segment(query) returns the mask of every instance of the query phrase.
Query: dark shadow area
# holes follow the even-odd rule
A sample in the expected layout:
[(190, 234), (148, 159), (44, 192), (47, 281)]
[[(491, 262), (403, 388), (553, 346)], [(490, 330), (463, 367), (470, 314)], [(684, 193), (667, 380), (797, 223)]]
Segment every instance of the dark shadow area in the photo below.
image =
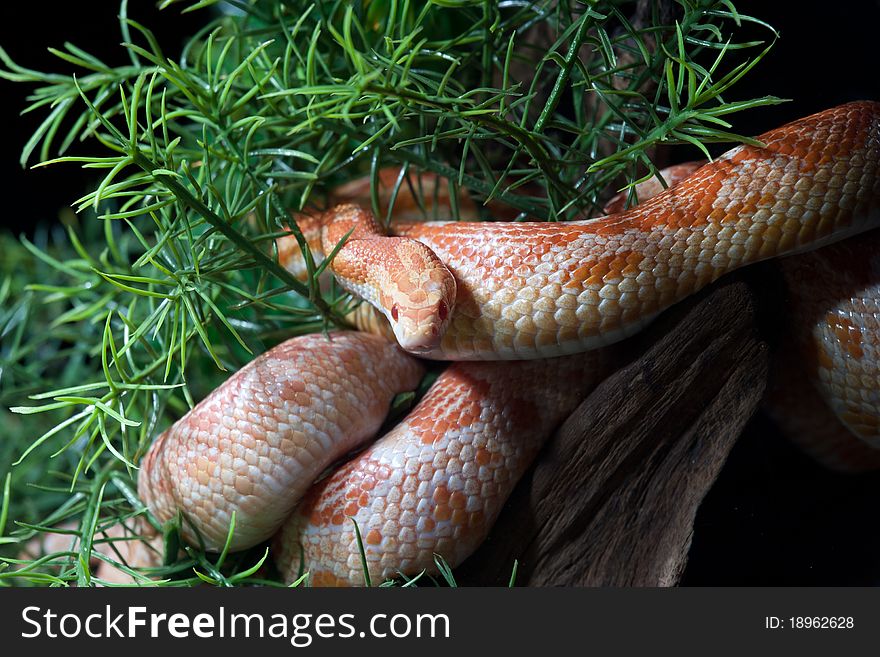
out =
[(715, 485), (703, 502), (696, 519), (688, 565), (681, 583), (685, 585), (880, 585), (880, 526), (875, 522), (880, 491), (880, 474), (850, 475), (836, 474), (817, 465), (780, 437), (774, 426), (760, 413), (749, 424), (733, 450)]
[[(760, 413), (750, 422), (697, 515), (693, 542), (682, 585), (877, 585), (880, 581), (880, 528), (874, 520), (880, 492), (880, 475), (849, 476), (833, 473), (813, 463), (780, 436), (775, 426)], [(747, 134), (755, 134), (806, 114), (856, 99), (880, 99), (880, 78), (875, 74), (876, 48), (874, 28), (880, 21), (880, 3), (873, 0), (830, 2), (764, 2), (760, 0), (741, 0), (735, 3), (740, 11), (759, 17), (776, 27), (781, 36), (767, 58), (737, 87), (737, 98), (770, 94), (793, 99), (791, 103), (748, 112), (737, 118), (736, 129)]]

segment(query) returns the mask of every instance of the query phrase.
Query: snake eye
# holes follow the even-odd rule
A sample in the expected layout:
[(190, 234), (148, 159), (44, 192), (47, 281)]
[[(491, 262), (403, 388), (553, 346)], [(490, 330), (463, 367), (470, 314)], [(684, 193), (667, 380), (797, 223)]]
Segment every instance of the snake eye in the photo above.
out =
[(391, 315), (394, 321), (398, 321), (399, 315), (399, 308), (398, 304), (395, 303), (392, 307), (391, 311)]
[(441, 301), (438, 307), (438, 314), (440, 321), (444, 321), (447, 319), (449, 312), (448, 306), (445, 301)]

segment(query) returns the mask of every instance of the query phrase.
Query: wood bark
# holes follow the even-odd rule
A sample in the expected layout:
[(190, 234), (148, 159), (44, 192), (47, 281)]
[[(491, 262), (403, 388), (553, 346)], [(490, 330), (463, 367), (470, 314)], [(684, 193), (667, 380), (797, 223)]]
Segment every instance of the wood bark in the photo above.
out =
[(632, 359), (600, 384), (558, 430), (513, 493), (485, 544), (455, 572), (463, 585), (507, 585), (514, 560), (518, 560), (517, 585), (664, 586), (677, 584), (685, 565), (697, 508), (718, 474), (732, 446), (761, 401), (767, 378), (770, 348), (759, 326), (758, 286), (741, 276), (724, 282), (665, 314), (640, 336), (623, 344), (621, 351), (633, 354)]

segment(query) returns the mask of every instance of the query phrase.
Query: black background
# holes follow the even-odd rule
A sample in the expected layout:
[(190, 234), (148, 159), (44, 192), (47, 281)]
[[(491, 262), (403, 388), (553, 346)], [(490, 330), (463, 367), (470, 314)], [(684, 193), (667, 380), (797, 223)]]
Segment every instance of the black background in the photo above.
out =
[[(67, 73), (75, 69), (50, 53), (47, 48), (63, 49), (64, 42), (70, 42), (112, 65), (123, 65), (130, 62), (122, 46), (118, 17), (119, 0), (90, 0), (86, 2), (26, 2), (4, 3), (0, 9), (0, 44), (17, 64), (37, 71)], [(45, 117), (45, 110), (19, 116), (32, 89), (28, 85), (0, 80), (0, 186), (8, 200), (11, 195), (20, 200), (17, 211), (0, 213), (0, 225), (16, 232), (30, 232), (36, 224), (56, 221), (59, 211), (94, 187), (88, 187), (94, 172), (84, 171), (74, 164), (26, 170), (19, 165), (20, 150)], [(154, 32), (163, 48), (170, 53), (179, 53), (184, 38), (192, 34), (204, 24), (205, 12), (182, 13), (174, 7), (160, 12), (152, 0), (130, 0), (128, 15)], [(75, 143), (69, 154), (95, 154), (78, 150)]]
[[(748, 427), (698, 514), (690, 561), (683, 583), (692, 585), (715, 584), (880, 584), (880, 529), (876, 520), (880, 496), (880, 478), (874, 474), (852, 477), (830, 474), (811, 463), (778, 437), (772, 425), (759, 414)], [(736, 0), (737, 9), (772, 23), (782, 36), (767, 58), (735, 89), (736, 99), (770, 94), (793, 99), (792, 103), (747, 112), (735, 117), (735, 130), (745, 134), (756, 134), (812, 112), (854, 99), (880, 99), (880, 86), (877, 27), (880, 23), (880, 3), (875, 0), (802, 1)], [(70, 41), (114, 65), (126, 61), (116, 16), (117, 0), (94, 0), (76, 3), (6, 2), (0, 10), (0, 44), (18, 64), (39, 70), (66, 71), (62, 63), (45, 50)], [(24, 86), (0, 80), (0, 189), (5, 197), (0, 226), (16, 232), (30, 232), (37, 224), (55, 221), (60, 210), (88, 189), (89, 176), (72, 165), (25, 171), (18, 164), (19, 151), (44, 115), (19, 116), (29, 90)], [(159, 12), (152, 1), (132, 0), (128, 15), (151, 28), (170, 52), (177, 52), (182, 39), (202, 25), (201, 13), (182, 15), (174, 9)], [(10, 207), (11, 198), (17, 199), (18, 207)]]

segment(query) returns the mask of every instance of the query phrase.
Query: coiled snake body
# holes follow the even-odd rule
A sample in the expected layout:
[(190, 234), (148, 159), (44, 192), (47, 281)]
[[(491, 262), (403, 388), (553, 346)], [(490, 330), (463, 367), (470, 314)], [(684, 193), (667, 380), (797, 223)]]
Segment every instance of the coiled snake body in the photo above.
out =
[[(158, 521), (184, 512), (186, 539), (221, 549), (234, 511), (236, 515), (233, 548), (243, 548), (275, 536), (275, 559), (288, 580), (307, 569), (314, 584), (361, 584), (364, 580), (359, 548), (362, 544), (372, 580), (433, 569), (435, 552), (456, 566), (483, 540), (514, 484), (548, 435), (602, 376), (606, 358), (601, 348), (634, 333), (658, 313), (734, 269), (757, 261), (816, 249), (880, 225), (880, 103), (854, 102), (808, 117), (759, 136), (764, 146), (737, 147), (637, 207), (598, 219), (564, 223), (445, 222), (397, 223), (388, 237), (366, 211), (350, 204), (298, 222), (317, 258), (348, 236), (329, 266), (340, 283), (384, 315), (386, 337), (348, 331), (291, 339), (250, 363), (156, 440), (143, 462), (138, 491)], [(845, 317), (827, 336), (870, 362), (855, 374), (828, 375), (824, 389), (845, 402), (832, 406), (858, 436), (879, 444), (876, 419), (880, 412), (874, 338), (855, 337), (877, 329), (876, 300)], [(405, 350), (425, 358), (461, 361), (449, 366), (402, 424), (303, 494), (322, 469), (375, 434), (395, 394), (416, 388), (423, 366), (387, 339), (391, 332)], [(298, 249), (289, 239), (278, 250), (296, 272)], [(836, 357), (827, 351), (823, 367)], [(362, 324), (380, 325), (362, 315)]]

